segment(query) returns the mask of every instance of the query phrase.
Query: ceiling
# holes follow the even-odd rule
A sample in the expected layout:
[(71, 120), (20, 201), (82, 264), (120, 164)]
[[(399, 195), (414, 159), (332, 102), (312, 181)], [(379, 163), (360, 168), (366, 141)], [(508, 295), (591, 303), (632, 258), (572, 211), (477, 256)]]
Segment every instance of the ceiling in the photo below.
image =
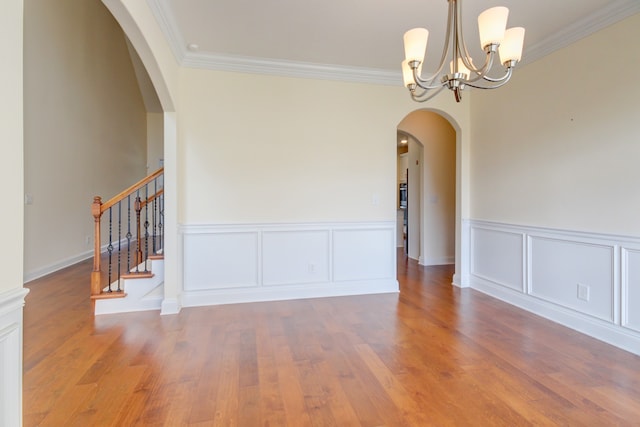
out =
[[(401, 84), (400, 66), (403, 56), (402, 36), (406, 30), (419, 26), (429, 29), (430, 34), (425, 73), (429, 70), (430, 61), (439, 59), (444, 39), (448, 1), (442, 0), (147, 0), (172, 48), (178, 62), (183, 65), (227, 70), (369, 81), (391, 84)], [(510, 8), (508, 26), (524, 26), (526, 30), (523, 64), (530, 62), (604, 27), (640, 11), (640, 0), (466, 0), (462, 2), (464, 34), (471, 53), (475, 52), (481, 57), (477, 33), (477, 16), (482, 10), (499, 5)]]

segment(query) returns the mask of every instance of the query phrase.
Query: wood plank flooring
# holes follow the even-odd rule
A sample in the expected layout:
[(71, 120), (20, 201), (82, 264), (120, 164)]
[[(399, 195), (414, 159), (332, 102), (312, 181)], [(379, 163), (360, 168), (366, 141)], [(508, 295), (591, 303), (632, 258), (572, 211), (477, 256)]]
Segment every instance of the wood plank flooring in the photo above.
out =
[(161, 316), (156, 312), (93, 316), (89, 296), (90, 260), (27, 284), (31, 291), (26, 298), (24, 340), (24, 426), (361, 426), (511, 426), (544, 425), (591, 426), (640, 425), (640, 358), (471, 290), (451, 287), (452, 266), (422, 268), (399, 252), (398, 276), (402, 293), (182, 309), (179, 315)]

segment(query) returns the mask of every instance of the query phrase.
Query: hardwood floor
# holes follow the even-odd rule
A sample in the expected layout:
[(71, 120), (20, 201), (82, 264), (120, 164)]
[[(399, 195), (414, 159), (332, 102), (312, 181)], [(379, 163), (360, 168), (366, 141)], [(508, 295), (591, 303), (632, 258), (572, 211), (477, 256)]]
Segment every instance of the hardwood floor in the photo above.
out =
[(182, 309), (179, 315), (159, 316), (158, 311), (93, 317), (89, 297), (90, 260), (28, 284), (30, 290), (24, 312), (24, 426), (130, 426), (135, 425), (200, 426), (409, 426), (448, 425), (471, 426), (569, 425), (574, 426), (640, 425), (640, 358), (471, 290), (451, 287), (452, 266), (422, 268), (399, 253), (398, 276), (402, 293)]

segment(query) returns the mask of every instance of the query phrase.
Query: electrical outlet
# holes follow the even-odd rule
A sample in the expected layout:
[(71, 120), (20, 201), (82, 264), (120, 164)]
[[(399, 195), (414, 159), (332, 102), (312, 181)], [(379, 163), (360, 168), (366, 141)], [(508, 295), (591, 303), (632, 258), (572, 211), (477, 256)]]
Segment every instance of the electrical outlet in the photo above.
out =
[(309, 264), (308, 265), (308, 269), (309, 273), (315, 273), (315, 264), (311, 263)]
[(589, 301), (590, 295), (590, 287), (587, 285), (578, 283), (577, 286), (577, 298), (584, 301)]
[(85, 244), (86, 246), (90, 246), (91, 244), (91, 236), (85, 236)]

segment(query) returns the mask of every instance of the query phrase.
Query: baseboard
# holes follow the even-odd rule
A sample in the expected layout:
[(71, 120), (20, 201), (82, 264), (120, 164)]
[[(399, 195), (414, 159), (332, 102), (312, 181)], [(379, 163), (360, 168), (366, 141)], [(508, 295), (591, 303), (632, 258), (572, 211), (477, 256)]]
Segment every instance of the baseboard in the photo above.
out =
[(198, 291), (186, 291), (181, 295), (182, 307), (189, 307), (240, 303), (273, 301), (312, 298), (344, 296), (369, 294), (392, 293), (399, 293), (399, 286), (397, 280), (383, 280), (359, 281), (352, 282), (307, 284), (280, 286), (276, 287), (272, 286), (231, 289), (222, 289)]
[[(55, 272), (71, 266), (85, 260), (93, 257), (94, 253), (93, 249), (86, 251), (79, 254), (39, 268), (26, 272), (23, 277), (23, 282), (27, 283)], [(108, 243), (101, 246), (101, 253), (105, 253), (107, 251)], [(127, 243), (127, 239), (122, 239), (121, 244)], [(118, 244), (114, 241), (114, 245)]]
[(92, 250), (70, 257), (49, 265), (24, 273), (24, 283), (27, 283), (78, 263), (87, 259), (93, 257), (93, 250)]
[(522, 309), (612, 345), (640, 356), (640, 334), (630, 330), (560, 306), (507, 288), (501, 285), (492, 283), (488, 280), (472, 276), (472, 288), (493, 297)]
[(420, 265), (427, 266), (450, 265), (455, 264), (455, 256), (441, 257), (424, 257), (420, 256), (418, 261)]
[(173, 298), (166, 298), (162, 301), (160, 315), (166, 315), (177, 314), (181, 312), (181, 307), (177, 299)]

